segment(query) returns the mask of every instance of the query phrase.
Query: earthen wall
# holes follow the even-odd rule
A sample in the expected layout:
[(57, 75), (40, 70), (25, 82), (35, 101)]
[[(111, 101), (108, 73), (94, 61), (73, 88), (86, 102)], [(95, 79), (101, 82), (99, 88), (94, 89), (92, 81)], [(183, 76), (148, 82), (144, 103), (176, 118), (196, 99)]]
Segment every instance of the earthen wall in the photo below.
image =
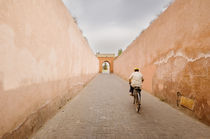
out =
[(210, 123), (210, 8), (210, 0), (177, 0), (163, 13), (135, 40), (132, 43), (114, 62), (114, 72), (126, 80), (132, 72), (134, 67), (139, 67), (144, 76), (145, 80), (143, 88), (163, 100), (175, 106), (177, 102), (177, 92), (180, 92), (184, 96), (193, 100), (194, 102), (194, 106), (193, 111), (189, 111), (198, 118), (206, 122)]
[(52, 115), (71, 98), (91, 79), (99, 72), (98, 60), (90, 48), (87, 41), (83, 36), (77, 25), (62, 2), (61, 0), (23, 0), (19, 1), (11, 0), (0, 0), (0, 138), (19, 138), (23, 137), (25, 138), (39, 128), (44, 121)]

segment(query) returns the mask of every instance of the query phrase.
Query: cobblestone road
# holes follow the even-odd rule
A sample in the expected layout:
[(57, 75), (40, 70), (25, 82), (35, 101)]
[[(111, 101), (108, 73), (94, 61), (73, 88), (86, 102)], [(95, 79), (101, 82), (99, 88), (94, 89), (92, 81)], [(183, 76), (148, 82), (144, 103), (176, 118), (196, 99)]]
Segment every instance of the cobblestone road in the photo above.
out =
[(95, 78), (82, 90), (78, 96), (77, 96), (65, 106), (35, 134), (32, 138), (35, 139), (97, 139), (162, 139), (201, 139), (206, 138), (210, 139), (210, 127), (207, 126), (189, 117), (177, 110), (162, 102), (158, 99), (143, 91), (142, 96), (142, 108), (140, 114), (137, 114), (132, 103), (132, 97), (128, 95), (128, 83), (115, 75), (100, 74)]

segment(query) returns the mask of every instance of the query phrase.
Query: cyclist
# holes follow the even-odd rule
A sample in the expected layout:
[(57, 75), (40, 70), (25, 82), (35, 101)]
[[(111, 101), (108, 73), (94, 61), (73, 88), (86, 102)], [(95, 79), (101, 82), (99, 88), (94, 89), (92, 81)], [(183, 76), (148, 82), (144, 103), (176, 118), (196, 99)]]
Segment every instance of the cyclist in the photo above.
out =
[(139, 87), (140, 91), (139, 89), (140, 92), (142, 88), (142, 82), (144, 81), (143, 76), (139, 70), (138, 68), (134, 68), (134, 72), (130, 75), (129, 79), (130, 89), (130, 94), (132, 97), (133, 93), (134, 87)]

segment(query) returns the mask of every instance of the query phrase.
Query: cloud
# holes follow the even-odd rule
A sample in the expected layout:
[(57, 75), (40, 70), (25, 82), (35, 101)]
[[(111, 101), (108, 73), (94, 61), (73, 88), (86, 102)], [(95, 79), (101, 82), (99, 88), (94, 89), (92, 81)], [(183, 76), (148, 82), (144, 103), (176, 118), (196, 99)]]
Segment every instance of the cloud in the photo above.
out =
[(67, 7), (73, 16), (77, 17), (79, 26), (88, 40), (92, 49), (96, 52), (96, 51), (117, 53), (117, 50), (121, 48), (126, 48), (136, 37), (143, 29), (147, 28), (151, 20), (153, 20), (156, 16), (162, 12), (167, 4), (173, 0), (99, 0), (62, 0)]

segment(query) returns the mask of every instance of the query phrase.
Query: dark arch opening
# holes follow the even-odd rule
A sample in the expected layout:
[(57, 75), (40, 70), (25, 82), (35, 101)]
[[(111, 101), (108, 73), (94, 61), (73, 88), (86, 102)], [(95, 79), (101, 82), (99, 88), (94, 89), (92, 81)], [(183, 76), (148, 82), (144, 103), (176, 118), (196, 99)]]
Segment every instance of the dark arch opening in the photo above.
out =
[(102, 64), (102, 73), (106, 73), (109, 74), (110, 72), (110, 65), (109, 61), (104, 61)]

